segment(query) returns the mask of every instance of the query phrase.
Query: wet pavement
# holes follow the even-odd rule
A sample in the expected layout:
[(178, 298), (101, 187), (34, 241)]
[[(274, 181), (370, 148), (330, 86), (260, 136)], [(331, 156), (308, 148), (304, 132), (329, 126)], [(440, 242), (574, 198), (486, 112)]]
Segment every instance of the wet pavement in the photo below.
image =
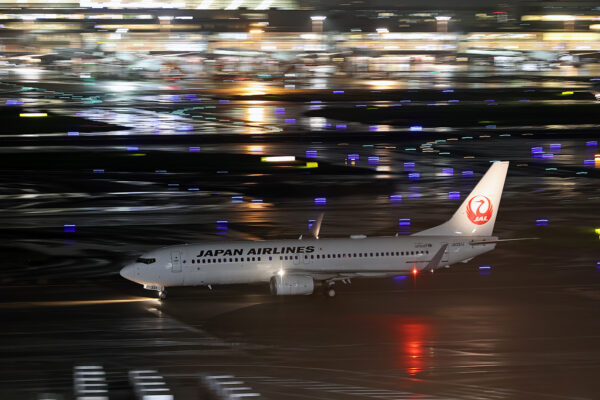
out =
[[(156, 83), (115, 83), (113, 92), (101, 94), (98, 85), (3, 82), (1, 100), (23, 102), (22, 106), (124, 126), (131, 129), (107, 132), (60, 132), (2, 135), (0, 170), (0, 204), (3, 300), (0, 305), (3, 320), (0, 393), (2, 398), (32, 399), (49, 392), (72, 399), (73, 366), (103, 365), (111, 398), (132, 398), (126, 374), (133, 369), (157, 369), (177, 398), (198, 398), (200, 374), (234, 374), (267, 398), (378, 399), (595, 399), (600, 390), (595, 376), (599, 368), (600, 241), (596, 229), (600, 228), (600, 152), (596, 125), (534, 126), (410, 129), (310, 117), (304, 113), (321, 107), (374, 105), (363, 102), (229, 100), (190, 81), (174, 86)], [(209, 240), (294, 238), (307, 231), (309, 220), (326, 211), (321, 236), (411, 234), (446, 220), (494, 159), (512, 161), (494, 234), (503, 238), (540, 237), (535, 241), (502, 243), (492, 252), (435, 274), (392, 280), (359, 280), (340, 288), (338, 297), (331, 300), (322, 297), (272, 298), (264, 286), (171, 289), (166, 303), (117, 276), (121, 266), (144, 251), (165, 245)], [(271, 155), (296, 156), (295, 165), (273, 166), (260, 160)], [(243, 155), (253, 169), (236, 169)], [(253, 91), (264, 83), (243, 83)]]

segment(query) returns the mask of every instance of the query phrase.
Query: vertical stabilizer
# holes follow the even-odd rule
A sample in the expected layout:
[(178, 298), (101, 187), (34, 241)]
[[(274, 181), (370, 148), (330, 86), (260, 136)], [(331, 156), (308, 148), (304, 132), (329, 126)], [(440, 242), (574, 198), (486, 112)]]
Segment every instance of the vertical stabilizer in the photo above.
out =
[(414, 234), (414, 236), (491, 236), (498, 211), (505, 180), (509, 164), (506, 160), (502, 162), (494, 162), (472, 191), (457, 210), (450, 220), (438, 226)]

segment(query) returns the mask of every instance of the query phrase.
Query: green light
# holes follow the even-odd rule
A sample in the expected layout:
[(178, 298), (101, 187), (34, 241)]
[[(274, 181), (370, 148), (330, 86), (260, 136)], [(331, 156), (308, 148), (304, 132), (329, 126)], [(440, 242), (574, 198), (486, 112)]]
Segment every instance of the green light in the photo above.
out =
[(306, 165), (304, 166), (298, 166), (297, 168), (303, 169), (318, 168), (318, 163), (316, 162), (306, 162)]

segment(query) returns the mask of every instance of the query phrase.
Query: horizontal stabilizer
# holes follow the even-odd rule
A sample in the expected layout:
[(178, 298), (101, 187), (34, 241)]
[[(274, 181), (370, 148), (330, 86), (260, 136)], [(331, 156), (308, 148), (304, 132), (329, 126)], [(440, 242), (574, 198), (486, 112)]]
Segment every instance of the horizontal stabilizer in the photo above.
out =
[(540, 239), (536, 237), (532, 237), (530, 238), (523, 238), (503, 239), (482, 240), (472, 241), (468, 243), (471, 245), (478, 245), (493, 244), (501, 242), (513, 241), (532, 240), (536, 240)]

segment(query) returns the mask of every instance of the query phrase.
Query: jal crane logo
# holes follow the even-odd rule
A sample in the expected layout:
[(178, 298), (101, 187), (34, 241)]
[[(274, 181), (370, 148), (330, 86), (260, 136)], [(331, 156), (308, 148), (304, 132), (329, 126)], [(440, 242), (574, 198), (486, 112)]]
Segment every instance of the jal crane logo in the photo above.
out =
[(468, 200), (466, 210), (467, 216), (471, 222), (477, 225), (482, 225), (488, 222), (492, 215), (493, 211), (493, 207), (491, 201), (485, 196), (481, 195), (477, 195)]

